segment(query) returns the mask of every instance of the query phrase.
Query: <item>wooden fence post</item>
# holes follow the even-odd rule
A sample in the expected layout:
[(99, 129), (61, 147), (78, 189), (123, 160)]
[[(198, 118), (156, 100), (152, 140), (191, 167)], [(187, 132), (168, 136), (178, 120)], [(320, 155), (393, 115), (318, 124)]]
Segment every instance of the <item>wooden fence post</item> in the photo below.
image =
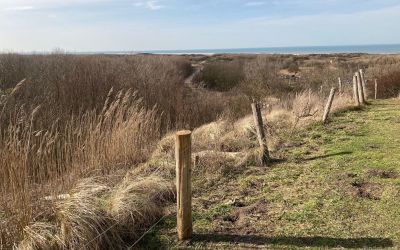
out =
[(353, 77), (353, 98), (356, 106), (358, 107), (360, 106), (360, 102), (359, 98), (358, 89), (357, 77), (355, 74)]
[(377, 97), (378, 87), (377, 79), (375, 79), (375, 95), (374, 96), (376, 101)]
[(322, 121), (325, 124), (327, 121), (327, 119), (330, 112), (334, 97), (336, 90), (336, 88), (332, 88), (330, 92), (330, 93), (327, 104), (326, 105)]
[(262, 117), (261, 110), (259, 103), (253, 102), (251, 105), (255, 124), (257, 135), (258, 140), (260, 145), (261, 155), (260, 159), (263, 166), (267, 166), (268, 162), (270, 161), (269, 152), (267, 144), (266, 139)]
[(358, 92), (359, 100), (361, 104), (365, 104), (365, 100), (363, 87), (362, 85), (361, 76), (359, 71), (358, 70), (355, 74), (357, 79)]
[(367, 93), (366, 84), (364, 72), (362, 69), (359, 69), (359, 72), (360, 76), (363, 89), (364, 101), (366, 101), (367, 97)]
[(342, 92), (342, 82), (340, 77), (338, 78), (339, 90), (340, 95)]
[(192, 205), (191, 182), (191, 131), (181, 131), (176, 133), (175, 147), (176, 167), (176, 177), (177, 199), (177, 224), (178, 240), (186, 240), (192, 238), (192, 214), (191, 205)]

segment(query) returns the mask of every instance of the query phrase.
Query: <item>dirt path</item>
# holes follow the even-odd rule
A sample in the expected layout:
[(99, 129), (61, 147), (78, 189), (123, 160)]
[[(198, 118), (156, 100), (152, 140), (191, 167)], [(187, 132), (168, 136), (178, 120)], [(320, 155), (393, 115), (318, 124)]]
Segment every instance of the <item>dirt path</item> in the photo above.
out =
[(205, 62), (207, 61), (203, 61), (197, 64), (192, 64), (192, 66), (194, 69), (193, 73), (187, 78), (186, 78), (184, 82), (186, 86), (192, 89), (196, 88), (193, 81), (195, 76), (197, 76), (203, 70)]
[(175, 216), (168, 217), (147, 239), (151, 247), (224, 248), (230, 249), (247, 248), (289, 249), (352, 248), (385, 248), (398, 249), (400, 245), (400, 152), (400, 99), (378, 101), (367, 107), (362, 111), (349, 111), (336, 114), (328, 126), (314, 125), (298, 133), (286, 147), (281, 149), (282, 161), (275, 163), (270, 169), (251, 166), (229, 174), (229, 178), (223, 179), (195, 195), (193, 208), (195, 237), (190, 242), (180, 243), (176, 242), (175, 227)]

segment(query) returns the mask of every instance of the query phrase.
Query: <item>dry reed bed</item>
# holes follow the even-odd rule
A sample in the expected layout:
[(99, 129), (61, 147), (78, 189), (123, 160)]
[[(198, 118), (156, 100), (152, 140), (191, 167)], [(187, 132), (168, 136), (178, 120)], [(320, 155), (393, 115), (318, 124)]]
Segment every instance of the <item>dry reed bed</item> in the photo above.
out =
[(0, 167), (1, 185), (0, 204), (6, 219), (2, 221), (1, 234), (3, 241), (16, 236), (27, 225), (31, 222), (47, 216), (51, 208), (42, 202), (44, 197), (63, 193), (72, 187), (79, 179), (91, 176), (112, 175), (124, 174), (126, 168), (138, 162), (144, 161), (160, 135), (160, 121), (155, 108), (149, 110), (143, 107), (142, 101), (135, 92), (129, 90), (116, 93), (110, 92), (101, 112), (89, 111), (85, 113), (80, 117), (73, 117), (63, 126), (59, 126), (57, 119), (49, 129), (35, 130), (32, 125), (35, 118), (35, 112), (28, 115), (17, 112), (15, 118), (7, 127), (3, 129), (0, 138)]

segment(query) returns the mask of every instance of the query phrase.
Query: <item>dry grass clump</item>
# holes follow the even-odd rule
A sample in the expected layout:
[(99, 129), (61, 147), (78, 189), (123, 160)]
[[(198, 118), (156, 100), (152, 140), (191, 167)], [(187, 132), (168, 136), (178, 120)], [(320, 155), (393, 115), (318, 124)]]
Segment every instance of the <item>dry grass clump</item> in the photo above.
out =
[[(132, 179), (128, 177), (123, 180), (113, 191), (107, 201), (107, 212), (118, 222), (118, 226), (123, 229), (124, 233), (133, 234), (140, 233), (163, 214), (162, 208), (165, 203), (174, 200), (175, 194), (174, 185), (171, 184), (171, 181), (167, 181), (156, 175)], [(139, 235), (133, 235), (136, 237)]]
[(92, 249), (111, 248), (116, 245), (122, 245), (122, 240), (113, 226), (115, 222), (113, 218), (108, 215), (104, 210), (104, 196), (109, 192), (110, 188), (103, 184), (92, 180), (85, 180), (75, 187), (71, 192), (70, 197), (56, 203), (56, 213), (57, 219), (60, 223), (60, 231), (59, 233), (65, 247), (71, 249)]
[(56, 225), (50, 223), (42, 222), (38, 222), (30, 226), (27, 226), (24, 230), (24, 238), (18, 246), (18, 249), (23, 250), (44, 250), (63, 249), (63, 242), (61, 238), (57, 234), (58, 229)]
[(209, 150), (211, 151), (202, 151), (194, 154), (194, 161), (195, 163), (193, 169), (194, 183), (194, 192), (197, 193), (201, 192), (205, 188), (213, 186), (217, 183), (223, 183), (226, 179), (241, 173), (245, 170), (247, 165), (249, 165), (250, 157), (249, 151), (243, 152), (229, 152), (215, 151)]
[(135, 179), (125, 178), (117, 187), (110, 187), (98, 180), (92, 179), (83, 180), (62, 199), (54, 201), (54, 213), (51, 221), (45, 222), (38, 221), (24, 229), (24, 238), (18, 247), (22, 249), (124, 249), (132, 242), (138, 239), (143, 232), (153, 223), (163, 215), (163, 208), (168, 202), (173, 201), (175, 196), (171, 182), (154, 175)]
[(225, 134), (231, 129), (228, 123), (222, 120), (220, 120), (204, 125), (198, 128), (193, 131), (193, 151), (197, 152), (205, 150), (214, 150), (218, 149), (221, 137)]

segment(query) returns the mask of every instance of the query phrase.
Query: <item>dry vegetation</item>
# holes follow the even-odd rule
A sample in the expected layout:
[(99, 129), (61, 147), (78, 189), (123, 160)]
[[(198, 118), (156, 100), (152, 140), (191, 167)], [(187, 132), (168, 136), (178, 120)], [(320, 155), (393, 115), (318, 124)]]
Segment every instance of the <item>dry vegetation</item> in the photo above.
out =
[[(338, 77), (349, 83), (355, 70), (359, 67), (365, 68), (368, 80), (377, 78), (382, 89), (381, 97), (398, 96), (400, 87), (399, 74), (400, 59), (396, 57), (379, 57), (354, 55), (322, 56), (231, 56), (219, 55), (209, 58), (166, 56), (106, 56), (40, 55), (26, 56), (8, 54), (0, 56), (0, 225), (0, 249), (18, 245), (22, 249), (92, 249), (123, 248), (132, 243), (153, 223), (163, 215), (165, 207), (174, 200), (173, 182), (174, 176), (173, 138), (169, 133), (182, 128), (195, 129), (193, 152), (202, 157), (194, 172), (198, 192), (228, 177), (231, 172), (240, 171), (241, 167), (255, 161), (257, 148), (249, 108), (250, 100), (255, 97), (263, 102), (272, 151), (279, 155), (279, 149), (297, 129), (320, 119), (326, 96), (331, 86), (336, 86)], [(191, 73), (190, 61), (209, 60), (202, 73), (196, 77), (196, 82), (206, 84), (211, 90), (196, 91), (182, 84)], [(349, 93), (351, 86), (347, 83), (345, 94), (339, 95), (334, 104), (334, 110), (346, 108), (351, 102)], [(284, 69), (290, 74), (281, 74)]]

